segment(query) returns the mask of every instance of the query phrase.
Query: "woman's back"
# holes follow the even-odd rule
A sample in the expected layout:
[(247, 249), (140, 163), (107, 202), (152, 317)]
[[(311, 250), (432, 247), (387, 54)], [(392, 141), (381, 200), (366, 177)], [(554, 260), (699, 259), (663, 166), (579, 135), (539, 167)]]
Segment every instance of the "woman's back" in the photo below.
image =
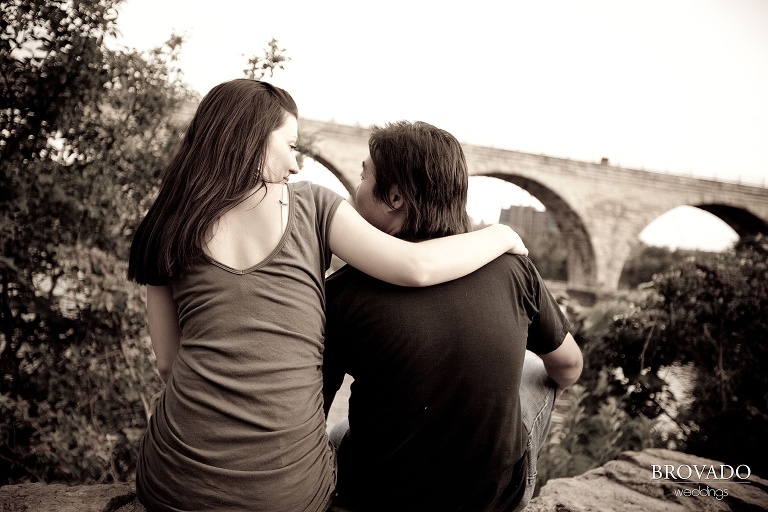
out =
[(302, 183), (290, 188), (286, 230), (266, 257), (245, 268), (232, 267), (211, 257), (171, 283), (174, 301), (178, 304), (182, 343), (164, 394), (159, 402), (142, 445), (136, 485), (142, 500), (157, 510), (226, 510), (239, 509), (280, 511), (323, 510), (334, 485), (334, 456), (326, 437), (321, 395), (322, 377), (321, 372), (324, 325), (323, 277), (331, 256), (326, 242), (330, 219), (341, 198), (327, 190)]
[(287, 221), (288, 207), (287, 185), (277, 184), (270, 184), (251, 193), (244, 201), (222, 215), (212, 229), (211, 237), (207, 244), (206, 253), (213, 259), (235, 269), (245, 269), (253, 266), (265, 259), (274, 251), (281, 239), (284, 231), (283, 220)]

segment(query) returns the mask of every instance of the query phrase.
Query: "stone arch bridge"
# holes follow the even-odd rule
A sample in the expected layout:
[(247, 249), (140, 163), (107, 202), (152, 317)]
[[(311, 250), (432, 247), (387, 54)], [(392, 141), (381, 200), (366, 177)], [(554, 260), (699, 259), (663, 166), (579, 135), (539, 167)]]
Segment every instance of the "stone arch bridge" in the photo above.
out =
[[(593, 296), (612, 295), (617, 289), (623, 267), (642, 230), (653, 220), (669, 210), (681, 205), (693, 206), (714, 214), (733, 228), (739, 236), (768, 232), (768, 189), (764, 187), (616, 167), (601, 163), (591, 163), (524, 153), (515, 151), (463, 144), (470, 175), (490, 176), (508, 181), (531, 193), (545, 206), (557, 224), (567, 243), (568, 255), (568, 289), (575, 292), (584, 292)], [(310, 147), (314, 158), (334, 174), (351, 193), (358, 184), (362, 161), (367, 155), (367, 145), (370, 129), (304, 119), (300, 123), (300, 136), (304, 144)]]

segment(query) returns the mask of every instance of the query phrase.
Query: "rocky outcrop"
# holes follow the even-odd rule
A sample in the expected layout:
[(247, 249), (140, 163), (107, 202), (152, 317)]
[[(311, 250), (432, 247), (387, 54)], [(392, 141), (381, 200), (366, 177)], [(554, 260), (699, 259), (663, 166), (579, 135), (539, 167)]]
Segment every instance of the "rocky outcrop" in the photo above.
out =
[[(541, 490), (540, 495), (532, 500), (525, 511), (536, 512), (724, 512), (768, 511), (768, 481), (751, 474), (745, 481), (735, 475), (727, 480), (719, 478), (730, 476), (730, 466), (724, 466), (721, 473), (721, 463), (669, 450), (650, 449), (640, 452), (625, 452), (603, 466), (575, 477), (550, 480)], [(737, 468), (741, 476), (746, 476), (747, 467)], [(697, 470), (701, 472), (701, 477), (696, 475)]]
[(0, 512), (110, 512), (114, 511), (127, 512), (146, 512), (146, 510), (138, 501), (132, 484), (125, 483), (113, 484), (69, 486), (58, 484), (48, 484), (35, 483), (31, 484), (9, 485), (0, 487)]
[[(626, 452), (603, 466), (576, 477), (550, 480), (541, 490), (540, 495), (532, 500), (526, 510), (533, 512), (716, 512), (768, 511), (768, 481), (752, 475), (744, 480), (735, 475), (727, 480), (720, 479), (721, 463), (668, 450), (650, 449), (642, 452)], [(0, 486), (0, 512), (147, 512), (138, 502), (132, 484), (67, 486), (55, 484), (32, 484)], [(740, 476), (746, 476), (746, 466), (739, 469)], [(725, 477), (730, 472), (725, 466)], [(696, 469), (702, 474), (697, 477)]]

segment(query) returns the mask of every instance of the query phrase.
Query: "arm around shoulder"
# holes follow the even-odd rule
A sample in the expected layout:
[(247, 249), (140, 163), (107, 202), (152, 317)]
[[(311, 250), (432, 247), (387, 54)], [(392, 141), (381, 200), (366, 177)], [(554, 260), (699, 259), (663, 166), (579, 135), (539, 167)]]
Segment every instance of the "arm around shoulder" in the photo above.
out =
[(359, 270), (384, 281), (403, 286), (427, 286), (459, 278), (472, 272), (506, 252), (527, 255), (527, 250), (516, 232), (507, 226), (495, 225), (474, 232), (438, 238), (418, 243), (408, 242), (389, 235), (377, 229), (360, 216), (348, 202), (342, 202), (334, 216), (330, 232), (330, 248), (337, 256)]
[(583, 366), (583, 358), (582, 353), (571, 334), (567, 333), (562, 344), (554, 351), (540, 356), (543, 362), (547, 373), (551, 379), (557, 383), (558, 387), (558, 394), (576, 382), (581, 374)]

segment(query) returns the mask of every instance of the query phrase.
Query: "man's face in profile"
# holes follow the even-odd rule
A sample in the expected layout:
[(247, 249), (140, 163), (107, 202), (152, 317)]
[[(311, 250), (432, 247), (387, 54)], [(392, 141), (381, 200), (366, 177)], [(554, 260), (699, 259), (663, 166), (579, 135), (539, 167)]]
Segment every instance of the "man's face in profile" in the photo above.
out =
[[(394, 209), (378, 199), (374, 194), (374, 189), (376, 185), (376, 174), (374, 165), (370, 155), (362, 163), (361, 181), (356, 190), (355, 199), (358, 211), (365, 220), (380, 230), (393, 235), (401, 229), (404, 217), (403, 208)], [(390, 195), (392, 200), (395, 191), (393, 203), (398, 206), (398, 199), (395, 185)]]

